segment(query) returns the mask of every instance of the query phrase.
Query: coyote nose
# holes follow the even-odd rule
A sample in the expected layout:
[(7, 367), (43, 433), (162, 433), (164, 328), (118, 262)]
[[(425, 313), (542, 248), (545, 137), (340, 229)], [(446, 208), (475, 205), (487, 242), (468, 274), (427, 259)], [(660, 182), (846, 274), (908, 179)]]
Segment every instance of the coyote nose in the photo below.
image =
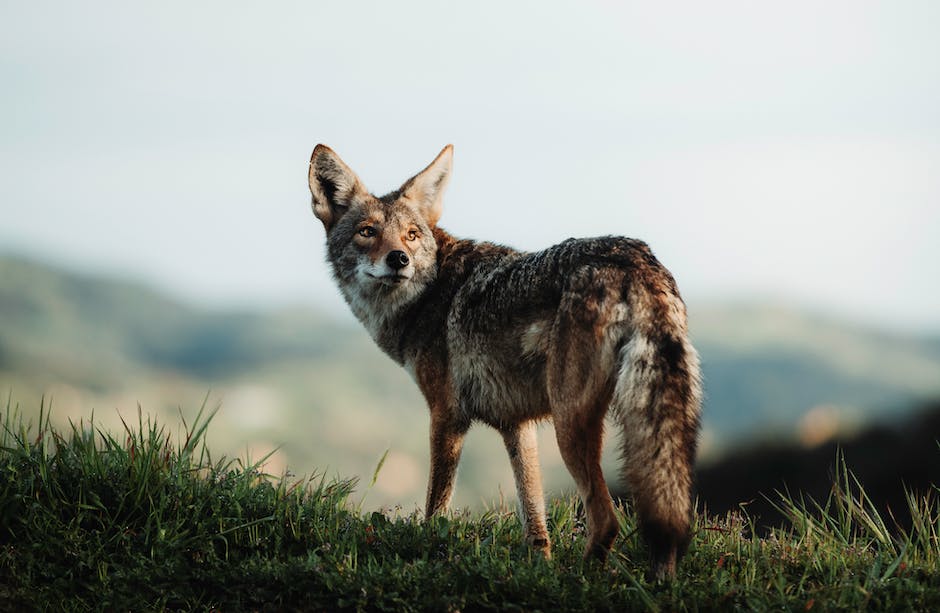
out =
[(386, 261), (387, 265), (394, 270), (400, 270), (408, 266), (410, 260), (407, 254), (404, 251), (396, 250), (390, 252), (387, 256)]

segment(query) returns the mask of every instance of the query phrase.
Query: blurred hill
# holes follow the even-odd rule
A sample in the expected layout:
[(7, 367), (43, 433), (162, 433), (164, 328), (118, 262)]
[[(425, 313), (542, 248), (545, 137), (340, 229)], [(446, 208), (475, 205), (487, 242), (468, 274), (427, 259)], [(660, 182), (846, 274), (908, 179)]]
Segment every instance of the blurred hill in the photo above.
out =
[[(844, 435), (811, 448), (777, 441), (757, 441), (699, 469), (696, 483), (699, 502), (712, 513), (720, 514), (743, 507), (760, 528), (783, 525), (784, 516), (773, 505), (781, 503), (777, 492), (801, 493), (821, 505), (825, 503), (835, 482), (846, 479), (838, 466), (839, 454), (872, 503), (891, 528), (896, 524), (909, 529), (911, 522), (906, 492), (924, 496), (931, 492), (936, 495), (935, 486), (940, 483), (940, 402), (933, 402), (909, 417), (870, 426), (850, 436)], [(858, 489), (853, 480), (851, 489), (857, 497)]]
[[(36, 262), (0, 256), (0, 386), (26, 414), (38, 413), (41, 397), (52, 398), (54, 421), (87, 419), (94, 408), (96, 420), (112, 428), (136, 418), (136, 407), (166, 423), (177, 424), (177, 410), (190, 417), (211, 389), (209, 404), (223, 404), (209, 436), (213, 449), (256, 459), (278, 448), (267, 463), (268, 471), (310, 472), (316, 469), (364, 477), (363, 492), (383, 451), (390, 450), (376, 485), (366, 495), (370, 505), (400, 503), (407, 509), (422, 504), (427, 470), (427, 411), (410, 377), (377, 350), (360, 327), (339, 322), (311, 308), (263, 312), (223, 312), (194, 308), (133, 283), (65, 271)], [(753, 436), (816, 443), (855, 429), (871, 419), (887, 419), (940, 395), (940, 339), (897, 334), (840, 323), (832, 319), (767, 305), (699, 306), (692, 304), (690, 317), (695, 343), (702, 356), (706, 385), (704, 459)], [(478, 427), (466, 443), (456, 503), (473, 504), (514, 493), (509, 465), (497, 434)], [(542, 460), (548, 489), (573, 487), (553, 444), (551, 426), (543, 426)]]
[(727, 305), (699, 308), (690, 307), (690, 325), (695, 343), (702, 357), (706, 386), (706, 422), (725, 439), (736, 439), (759, 432), (790, 432), (794, 426), (802, 427), (804, 437), (810, 425), (803, 419), (828, 414), (840, 421), (842, 427), (854, 427), (871, 418), (908, 410), (940, 395), (940, 337), (903, 334), (852, 325), (819, 315), (768, 305)]

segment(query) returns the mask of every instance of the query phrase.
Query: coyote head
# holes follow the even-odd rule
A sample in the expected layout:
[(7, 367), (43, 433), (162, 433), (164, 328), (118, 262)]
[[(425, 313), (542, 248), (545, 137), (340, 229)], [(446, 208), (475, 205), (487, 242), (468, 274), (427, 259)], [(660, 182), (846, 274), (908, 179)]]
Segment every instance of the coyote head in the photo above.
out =
[(437, 245), (432, 232), (442, 212), (442, 199), (452, 168), (452, 146), (446, 146), (429, 166), (407, 181), (397, 190), (381, 197), (370, 194), (355, 173), (329, 148), (321, 144), (316, 146), (310, 159), (309, 176), (313, 212), (324, 225), (327, 235), (328, 257), (342, 293), (360, 319), (373, 319), (380, 314), (377, 310), (387, 311), (416, 297), (435, 278)]

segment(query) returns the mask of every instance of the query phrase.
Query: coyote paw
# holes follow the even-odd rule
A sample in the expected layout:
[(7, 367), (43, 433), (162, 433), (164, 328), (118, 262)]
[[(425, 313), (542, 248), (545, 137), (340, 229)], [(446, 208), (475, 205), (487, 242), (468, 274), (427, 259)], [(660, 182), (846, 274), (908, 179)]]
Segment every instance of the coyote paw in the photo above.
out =
[(537, 551), (547, 560), (551, 560), (551, 545), (550, 540), (547, 535), (531, 535), (526, 538), (528, 546)]

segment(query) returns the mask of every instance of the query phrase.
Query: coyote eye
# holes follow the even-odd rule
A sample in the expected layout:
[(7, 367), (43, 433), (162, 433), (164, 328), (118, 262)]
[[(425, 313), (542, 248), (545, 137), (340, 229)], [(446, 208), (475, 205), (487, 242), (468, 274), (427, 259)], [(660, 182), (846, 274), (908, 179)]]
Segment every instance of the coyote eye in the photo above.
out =
[(413, 229), (408, 231), (407, 236), (407, 237), (409, 241), (413, 241), (417, 239), (418, 237), (418, 231)]
[(363, 237), (368, 238), (374, 237), (377, 233), (374, 227), (370, 226), (365, 226), (359, 229), (358, 234)]

